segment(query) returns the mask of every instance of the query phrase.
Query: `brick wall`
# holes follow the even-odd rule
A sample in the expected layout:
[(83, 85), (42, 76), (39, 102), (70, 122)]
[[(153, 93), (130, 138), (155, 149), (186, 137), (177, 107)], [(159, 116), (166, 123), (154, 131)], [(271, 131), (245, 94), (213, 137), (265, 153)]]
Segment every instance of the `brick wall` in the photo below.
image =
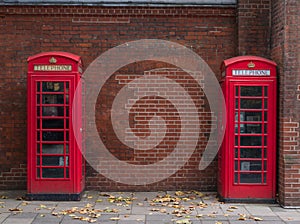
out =
[(270, 34), (271, 4), (271, 0), (239, 0), (237, 10), (237, 16), (238, 38), (237, 40), (238, 44), (238, 55), (255, 55), (268, 58), (270, 57)]
[(278, 65), (278, 70), (279, 74), (278, 78), (279, 84), (279, 125), (278, 156), (279, 154), (278, 163), (279, 168), (278, 177), (278, 184), (279, 202), (284, 206), (288, 207), (299, 206), (300, 196), (300, 174), (299, 176), (300, 168), (299, 127), (300, 113), (299, 96), (300, 70), (300, 58), (299, 51), (300, 43), (299, 32), (300, 26), (299, 22), (300, 16), (299, 10), (300, 6), (300, 1), (287, 0), (283, 1), (279, 0), (272, 1), (272, 43), (271, 52), (272, 58)]
[[(156, 38), (173, 41), (184, 45), (193, 50), (205, 60), (216, 74), (219, 74), (219, 66), (224, 59), (236, 56), (236, 30), (235, 21), (236, 9), (229, 7), (212, 8), (208, 7), (174, 7), (167, 8), (133, 7), (117, 7), (59, 6), (1, 6), (0, 11), (0, 48), (2, 57), (0, 63), (1, 68), (0, 75), (1, 90), (0, 95), (1, 112), (0, 123), (0, 148), (1, 152), (0, 163), (0, 178), (1, 188), (25, 188), (25, 169), (17, 186), (8, 180), (6, 176), (14, 176), (14, 170), (24, 166), (26, 162), (26, 74), (27, 68), (26, 59), (30, 56), (43, 51), (67, 51), (81, 56), (83, 60), (85, 69), (98, 56), (105, 51), (120, 44), (130, 41), (145, 38)], [(216, 190), (216, 163), (214, 163), (204, 171), (199, 171), (197, 166), (205, 141), (204, 136), (199, 143), (191, 159), (181, 170), (165, 181), (158, 183), (137, 188), (136, 186), (127, 186), (110, 181), (89, 167), (87, 174), (87, 185), (89, 189), (110, 190), (152, 190), (156, 189), (195, 188), (202, 190)], [(133, 155), (131, 149), (122, 154), (115, 153), (120, 159), (127, 160), (134, 158), (139, 162), (144, 161), (143, 156), (150, 160), (154, 159), (148, 153)], [(157, 67), (151, 67), (148, 63), (134, 67), (121, 74), (140, 75), (139, 70), (146, 71)], [(103, 89), (105, 98), (102, 102), (109, 105), (113, 101), (115, 89)], [(107, 121), (107, 114), (100, 114), (98, 128), (106, 128), (105, 133), (110, 136), (115, 135), (108, 125), (104, 127), (100, 121)], [(170, 152), (174, 143), (165, 141), (163, 146), (168, 148), (164, 154), (158, 154), (158, 160)], [(116, 140), (108, 143), (113, 150), (118, 148), (120, 142)], [(116, 85), (118, 80), (112, 78), (108, 83), (110, 87)], [(210, 116), (202, 118), (209, 123)], [(172, 110), (171, 104), (168, 109)]]

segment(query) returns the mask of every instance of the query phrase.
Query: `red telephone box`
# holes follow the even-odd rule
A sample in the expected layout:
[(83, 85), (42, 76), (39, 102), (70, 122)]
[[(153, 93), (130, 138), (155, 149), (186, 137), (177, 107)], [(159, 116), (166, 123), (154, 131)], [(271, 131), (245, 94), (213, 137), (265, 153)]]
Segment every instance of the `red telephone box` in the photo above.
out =
[(272, 61), (259, 57), (253, 56), (239, 56), (224, 61), (221, 67), (222, 77), (221, 84), (226, 102), (227, 112), (227, 125), (223, 143), (218, 155), (219, 167), (218, 193), (222, 201), (261, 201), (263, 202), (275, 200), (275, 188), (276, 182), (275, 180), (276, 172), (275, 168), (276, 162), (276, 64)]
[[(73, 104), (73, 100), (76, 88), (81, 91), (81, 83), (82, 63), (80, 57), (66, 52), (44, 52), (28, 58), (28, 78), (27, 82), (28, 94), (28, 113), (27, 117), (28, 131), (28, 180), (28, 192), (27, 197), (31, 200), (79, 200), (85, 184), (85, 161), (83, 157), (81, 131), (82, 133), (82, 97), (78, 97), (78, 101)], [(76, 125), (73, 124), (72, 119), (75, 115), (75, 119)], [(80, 130), (74, 130), (75, 127)]]

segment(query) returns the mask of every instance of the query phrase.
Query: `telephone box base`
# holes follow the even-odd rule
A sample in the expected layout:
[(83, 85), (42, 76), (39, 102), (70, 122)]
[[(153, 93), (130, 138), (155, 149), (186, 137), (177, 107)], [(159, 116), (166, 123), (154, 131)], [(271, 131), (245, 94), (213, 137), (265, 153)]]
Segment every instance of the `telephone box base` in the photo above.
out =
[(80, 201), (82, 196), (82, 191), (81, 193), (73, 194), (26, 194), (25, 196), (26, 200), (30, 200), (30, 201), (34, 200), (47, 201)]
[(255, 198), (225, 198), (219, 195), (217, 196), (220, 202), (231, 203), (246, 203), (263, 204), (275, 204), (276, 202), (276, 200), (274, 199)]

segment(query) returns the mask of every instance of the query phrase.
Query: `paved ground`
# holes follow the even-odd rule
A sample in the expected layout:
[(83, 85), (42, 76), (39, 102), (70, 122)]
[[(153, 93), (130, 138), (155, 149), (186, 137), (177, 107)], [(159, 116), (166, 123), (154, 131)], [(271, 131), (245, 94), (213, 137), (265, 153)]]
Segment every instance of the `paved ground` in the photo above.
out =
[(42, 223), (49, 224), (83, 224), (88, 223), (135, 224), (223, 224), (233, 224), (240, 223), (245, 224), (252, 223), (293, 224), (300, 224), (300, 209), (285, 209), (276, 204), (227, 204), (221, 203), (216, 200), (215, 194), (209, 193), (204, 194), (196, 191), (184, 192), (179, 191), (175, 192), (127, 192), (123, 193), (109, 192), (85, 192), (82, 200), (75, 202), (34, 201), (25, 201), (21, 199), (25, 192), (8, 191), (0, 192), (0, 223), (9, 224), (27, 224), (31, 223), (38, 224)]

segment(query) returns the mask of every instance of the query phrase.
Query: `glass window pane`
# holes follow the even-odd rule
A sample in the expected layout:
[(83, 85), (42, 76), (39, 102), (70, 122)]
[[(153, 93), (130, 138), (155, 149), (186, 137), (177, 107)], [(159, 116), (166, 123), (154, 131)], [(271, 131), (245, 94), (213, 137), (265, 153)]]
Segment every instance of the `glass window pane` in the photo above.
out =
[(40, 164), (40, 157), (38, 156), (36, 157), (37, 163), (36, 161), (38, 167)]
[(236, 146), (240, 145), (238, 143), (238, 136), (235, 136), (235, 146)]
[(37, 168), (36, 173), (37, 171), (37, 178), (40, 178), (40, 168)]
[(64, 116), (64, 107), (60, 106), (44, 106), (42, 107), (43, 113), (42, 111), (43, 115), (44, 116)]
[(69, 152), (69, 146), (70, 145), (66, 144), (66, 154), (70, 153)]
[(45, 178), (63, 178), (64, 176), (64, 169), (62, 168), (43, 168), (42, 171), (42, 177)]
[(40, 152), (40, 144), (37, 144), (37, 154), (41, 153)]
[(241, 96), (262, 96), (262, 87), (260, 86), (241, 86), (240, 88), (241, 94)]
[(268, 96), (268, 87), (264, 87), (264, 96)]
[(261, 158), (262, 156), (262, 152), (261, 148), (240, 148), (240, 158)]
[(235, 161), (235, 171), (238, 171), (238, 161)]
[(245, 129), (244, 133), (251, 133), (253, 134), (258, 133), (262, 133), (262, 124), (245, 124)]
[(36, 98), (37, 99), (36, 103), (39, 104), (40, 104), (40, 95), (37, 95)]
[(240, 145), (243, 146), (261, 146), (262, 144), (262, 136), (240, 136)]
[(45, 166), (64, 166), (64, 156), (43, 156), (42, 159), (42, 165)]
[(235, 91), (235, 96), (239, 96), (239, 87), (237, 85), (235, 88), (236, 93)]
[(241, 99), (241, 109), (261, 109), (262, 107), (262, 99)]
[(43, 94), (42, 97), (42, 103), (45, 104), (63, 104), (64, 102), (64, 95), (62, 94)]
[(66, 178), (69, 178), (69, 168), (66, 168)]
[(42, 140), (45, 141), (64, 141), (64, 132), (52, 131), (43, 131), (42, 134)]
[(42, 147), (42, 153), (45, 154), (63, 154), (64, 152), (64, 145), (62, 144), (43, 144)]
[(261, 180), (262, 175), (261, 177), (262, 174), (252, 173), (247, 174), (241, 173), (240, 176), (240, 183), (261, 183), (262, 179)]
[(262, 162), (260, 161), (241, 161), (240, 164), (240, 170), (243, 171), (258, 171), (262, 170)]
[(62, 82), (54, 82), (50, 81), (52, 82), (43, 82), (42, 85), (43, 92), (63, 92), (64, 90), (64, 83)]
[(36, 85), (37, 92), (40, 92), (40, 82), (37, 82)]
[(235, 173), (234, 178), (235, 179), (234, 182), (237, 183), (238, 183), (238, 178), (239, 174), (237, 173)]
[(235, 102), (235, 108), (238, 109), (238, 99), (236, 99)]
[(244, 121), (254, 122), (257, 121), (262, 121), (262, 113), (261, 111), (255, 112), (251, 111), (247, 111), (245, 112), (241, 112), (244, 113)]
[(63, 129), (64, 127), (64, 119), (43, 119), (42, 121), (42, 125), (43, 129)]

